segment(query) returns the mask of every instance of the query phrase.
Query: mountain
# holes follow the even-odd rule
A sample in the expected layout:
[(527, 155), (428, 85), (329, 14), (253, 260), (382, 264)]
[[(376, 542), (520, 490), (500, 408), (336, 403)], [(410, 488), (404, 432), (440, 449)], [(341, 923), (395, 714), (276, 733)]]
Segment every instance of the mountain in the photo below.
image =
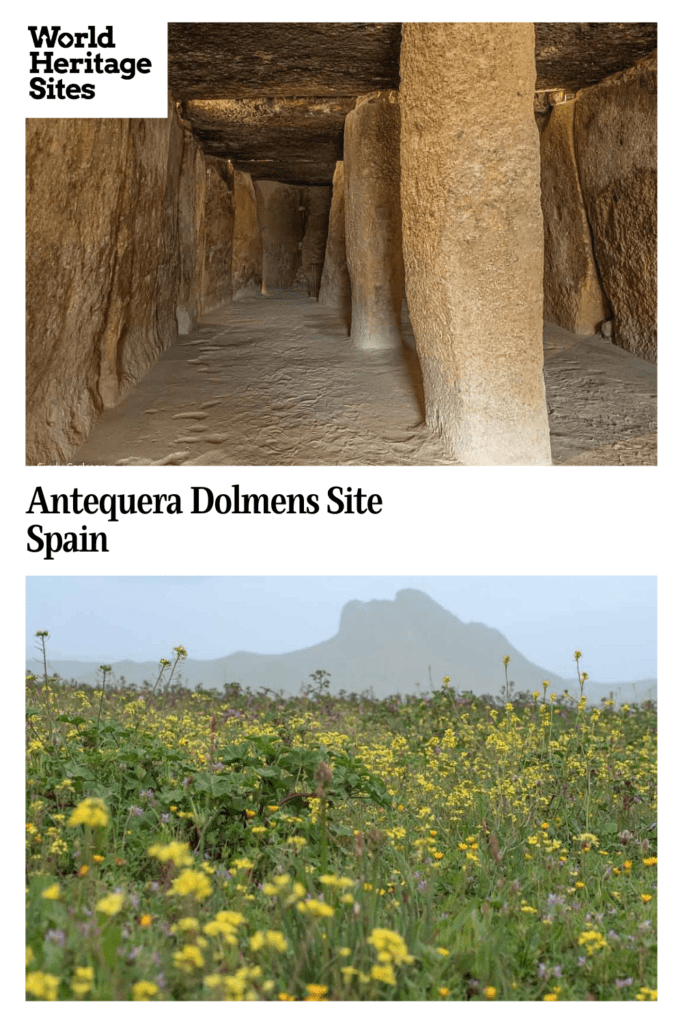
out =
[[(577, 680), (566, 680), (530, 662), (508, 642), (499, 630), (477, 623), (466, 624), (422, 592), (410, 589), (399, 591), (394, 600), (351, 601), (342, 608), (339, 630), (334, 637), (305, 649), (280, 655), (269, 655), (238, 652), (216, 660), (204, 661), (189, 658), (180, 667), (184, 684), (194, 688), (200, 681), (205, 688), (218, 688), (235, 681), (256, 690), (262, 687), (295, 695), (313, 672), (320, 669), (330, 672), (332, 692), (370, 690), (380, 699), (395, 693), (414, 693), (440, 687), (444, 676), (450, 676), (453, 689), (498, 695), (504, 683), (503, 656), (510, 655), (508, 674), (518, 690), (542, 690), (542, 680), (550, 681), (549, 692), (562, 693), (565, 688), (578, 697)], [(656, 679), (605, 685), (590, 681), (585, 689), (590, 703), (597, 703), (612, 692), (618, 703), (656, 698)], [(49, 660), (49, 671), (65, 678), (95, 684), (98, 665), (94, 663)], [(121, 661), (112, 665), (113, 676), (140, 685), (144, 679), (156, 680), (158, 663)], [(34, 660), (30, 671), (38, 672)]]

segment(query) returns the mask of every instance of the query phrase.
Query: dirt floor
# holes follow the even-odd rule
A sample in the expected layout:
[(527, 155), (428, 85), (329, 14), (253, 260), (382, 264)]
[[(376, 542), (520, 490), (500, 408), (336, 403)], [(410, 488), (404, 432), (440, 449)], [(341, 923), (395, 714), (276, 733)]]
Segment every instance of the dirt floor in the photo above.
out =
[[(73, 454), (74, 465), (454, 465), (441, 440), (424, 425), (422, 385), (416, 353), (408, 346), (401, 352), (360, 352), (349, 347), (344, 320), (312, 299), (297, 296), (284, 298), (250, 297), (228, 304), (203, 317), (197, 329), (173, 344), (120, 404), (102, 415), (87, 442)], [(580, 338), (552, 325), (545, 325), (546, 381), (553, 463), (569, 465), (651, 465), (656, 463), (656, 367), (627, 353), (601, 338)], [(405, 339), (409, 346), (413, 338), (406, 324)]]

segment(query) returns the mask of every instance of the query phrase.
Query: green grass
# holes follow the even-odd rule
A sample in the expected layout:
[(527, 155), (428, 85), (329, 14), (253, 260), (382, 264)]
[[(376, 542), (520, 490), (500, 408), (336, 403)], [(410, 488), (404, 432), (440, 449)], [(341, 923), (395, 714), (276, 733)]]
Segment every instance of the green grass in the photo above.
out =
[(27, 683), (27, 987), (30, 999), (287, 1000), (627, 1000), (656, 998), (656, 711), (652, 706), (594, 709), (547, 693), (512, 702), (456, 697), (448, 684), (432, 694), (376, 700), (366, 696), (329, 696), (326, 673), (316, 673), (308, 696), (291, 698), (228, 687), (225, 693), (186, 691), (171, 682), (182, 648), (147, 692), (109, 686), (107, 666), (98, 690), (78, 689), (45, 678)]

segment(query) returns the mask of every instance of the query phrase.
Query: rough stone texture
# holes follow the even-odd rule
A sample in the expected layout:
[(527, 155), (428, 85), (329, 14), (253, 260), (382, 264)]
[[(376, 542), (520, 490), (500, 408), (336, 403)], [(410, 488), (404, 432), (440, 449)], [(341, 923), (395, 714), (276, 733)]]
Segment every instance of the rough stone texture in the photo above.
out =
[(260, 292), (262, 279), (262, 248), (258, 222), (256, 195), (251, 177), (246, 173), (234, 169), (233, 182), (234, 225), (233, 230), (232, 265), (232, 287), (233, 299)]
[(317, 298), (320, 286), (325, 254), (331, 198), (331, 188), (327, 186), (311, 186), (302, 190), (302, 196), (305, 213), (306, 228), (301, 245), (302, 268), (306, 279), (309, 296)]
[(258, 219), (263, 250), (262, 279), (262, 294), (266, 295), (293, 289), (301, 264), (300, 244), (303, 234), (303, 222), (301, 206), (300, 189), (294, 186), (274, 181), (258, 180), (254, 184), (257, 201)]
[(176, 313), (179, 334), (187, 336), (194, 328), (201, 310), (202, 277), (204, 261), (204, 222), (206, 191), (206, 170), (204, 156), (188, 128), (184, 134), (182, 159), (178, 199), (178, 212), (180, 276)]
[(581, 23), (535, 23), (537, 90), (548, 89), (576, 90), (598, 82), (604, 78), (630, 66), (657, 47), (657, 23)]
[[(207, 153), (231, 160), (236, 167), (257, 177), (297, 184), (330, 184), (336, 161), (342, 159), (343, 119), (359, 95), (399, 86), (400, 24), (327, 23), (323, 24), (173, 23), (169, 25), (169, 84)], [(657, 25), (650, 23), (568, 23), (537, 23), (535, 42), (538, 90), (577, 90), (628, 67), (657, 46)]]
[(532, 110), (535, 74), (533, 25), (526, 24), (442, 24), (404, 25), (401, 65), (401, 179), (406, 290), (423, 375), (427, 423), (442, 432), (454, 457), (469, 465), (550, 464), (550, 444), (543, 378), (542, 316), (543, 230), (540, 196), (539, 138)]
[(27, 119), (27, 270), (27, 463), (65, 463), (76, 446), (84, 440), (102, 409), (114, 405), (143, 374), (177, 335), (176, 302), (179, 279), (178, 233), (178, 188), (184, 133), (170, 101), (168, 119)]
[(355, 96), (371, 91), (398, 87), (398, 66), (402, 27), (396, 23), (194, 23), (170, 23), (168, 29), (169, 88), (177, 99), (216, 99), (236, 97), (323, 96)]
[[(547, 322), (544, 329), (545, 343), (545, 359), (544, 372), (550, 429), (553, 464), (583, 464), (583, 452), (597, 448), (605, 449), (657, 432), (657, 370), (656, 366), (608, 342), (599, 335), (592, 337), (580, 336)], [(640, 456), (630, 464), (647, 464), (647, 453), (643, 451), (644, 463)], [(623, 458), (631, 458), (630, 452), (621, 449)]]
[(628, 70), (580, 92), (577, 99), (574, 131), (577, 160), (586, 209), (593, 237), (595, 255), (603, 286), (614, 313), (614, 343), (650, 361), (656, 361), (657, 294), (656, 290), (657, 226), (657, 72), (656, 55), (652, 55)]
[(351, 343), (361, 349), (401, 348), (401, 309), (404, 280), (401, 233), (400, 156), (400, 110), (396, 91), (385, 91), (360, 98), (356, 107), (347, 117), (344, 143), (345, 235), (347, 259), (352, 295)]
[(355, 104), (355, 97), (314, 97), (304, 96), (190, 101), (183, 103), (183, 111), (204, 151), (208, 154), (230, 159), (237, 168), (250, 173), (253, 179), (262, 178), (293, 184), (327, 184), (331, 182), (336, 161), (342, 158), (345, 117)]
[(227, 162), (210, 157), (206, 157), (206, 192), (204, 222), (204, 257), (202, 279), (201, 310), (205, 313), (231, 299), (232, 293), (232, 243), (234, 212), (233, 207), (232, 168)]
[(345, 230), (344, 177), (344, 161), (339, 161), (335, 168), (324, 264), (318, 300), (320, 304), (337, 308), (351, 326), (351, 287), (346, 258)]
[(541, 156), (541, 190), (544, 224), (544, 318), (577, 334), (594, 335), (609, 312), (594, 262), (591, 235), (586, 217), (574, 152), (574, 122), (575, 100), (554, 106), (548, 122), (540, 134)]

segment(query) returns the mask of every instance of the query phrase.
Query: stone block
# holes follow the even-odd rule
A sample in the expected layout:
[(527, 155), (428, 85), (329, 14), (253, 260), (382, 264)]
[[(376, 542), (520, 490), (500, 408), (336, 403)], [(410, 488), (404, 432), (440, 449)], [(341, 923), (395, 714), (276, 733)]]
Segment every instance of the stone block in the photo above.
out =
[(263, 252), (262, 277), (262, 294), (266, 295), (294, 289), (297, 276), (301, 266), (301, 253), (300, 248), (303, 235), (303, 212), (299, 187), (270, 180), (256, 180), (254, 184), (257, 201), (258, 218)]
[(401, 309), (404, 281), (401, 235), (400, 158), (400, 113), (397, 93), (390, 90), (361, 97), (346, 119), (344, 142), (345, 224), (346, 255), (352, 295), (351, 343), (361, 349), (401, 348)]
[(541, 190), (544, 224), (544, 315), (547, 320), (576, 334), (594, 335), (609, 311), (600, 283), (595, 264), (590, 230), (586, 216), (574, 151), (574, 118), (576, 101), (572, 100), (553, 107), (547, 123), (540, 133), (541, 163)]
[(318, 299), (320, 304), (340, 309), (350, 325), (351, 311), (351, 287), (346, 258), (345, 231), (344, 176), (344, 161), (338, 161), (334, 173), (328, 230), (321, 283)]
[(535, 80), (534, 29), (532, 24), (404, 24), (401, 63), (401, 185), (406, 292), (424, 382), (427, 425), (441, 433), (453, 456), (467, 465), (549, 465), (551, 460), (543, 370), (543, 228), (540, 198), (540, 154), (533, 108)]
[(245, 295), (261, 293), (262, 247), (258, 221), (256, 197), (252, 180), (250, 174), (235, 169), (233, 173), (233, 195), (234, 215), (232, 261), (232, 285), (233, 299)]
[(656, 362), (657, 329), (657, 62), (655, 53), (632, 67), (578, 93), (574, 129), (577, 161), (586, 210), (593, 238), (594, 251), (603, 287), (613, 311), (615, 344), (650, 361)]
[(171, 100), (167, 119), (27, 119), (26, 157), (27, 175), (26, 285), (27, 289), (27, 463), (66, 463), (72, 451), (85, 439), (101, 410), (117, 403), (177, 335), (176, 304), (179, 280), (178, 233), (178, 188), (184, 135)]

